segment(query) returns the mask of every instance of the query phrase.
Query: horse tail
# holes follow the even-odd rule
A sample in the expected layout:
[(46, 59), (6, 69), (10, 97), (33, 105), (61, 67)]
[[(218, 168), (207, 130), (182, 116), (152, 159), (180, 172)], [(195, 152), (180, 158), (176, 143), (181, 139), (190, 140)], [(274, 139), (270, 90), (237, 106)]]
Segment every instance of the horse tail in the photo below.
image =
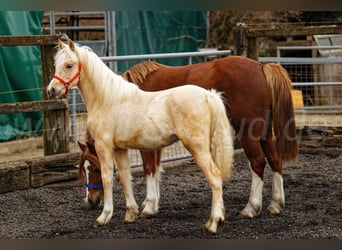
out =
[(228, 180), (232, 172), (234, 151), (233, 144), (233, 136), (232, 129), (227, 117), (226, 111), (221, 94), (215, 91), (216, 90), (212, 90), (208, 98), (208, 102), (213, 115), (212, 114), (211, 120), (210, 143), (210, 151), (213, 159), (215, 163), (221, 172), (221, 176), (223, 181)]
[(276, 138), (276, 146), (278, 155), (282, 160), (287, 161), (295, 159), (298, 157), (298, 144), (296, 134), (296, 128), (294, 116), (294, 111), (291, 94), (292, 86), (290, 78), (286, 70), (280, 65), (276, 63), (268, 63), (263, 65), (263, 71), (266, 78), (268, 84), (271, 89), (272, 93), (272, 105), (273, 131)]

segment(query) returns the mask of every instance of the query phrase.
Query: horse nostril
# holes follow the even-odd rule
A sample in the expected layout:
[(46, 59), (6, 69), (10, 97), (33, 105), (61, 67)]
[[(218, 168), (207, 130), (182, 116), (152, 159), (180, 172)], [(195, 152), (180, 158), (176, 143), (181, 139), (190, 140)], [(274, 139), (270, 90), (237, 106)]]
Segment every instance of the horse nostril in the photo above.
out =
[(96, 196), (98, 197), (96, 197), (92, 199), (93, 198), (88, 198), (88, 202), (89, 206), (90, 209), (94, 209), (98, 207), (99, 207), (101, 199), (99, 198), (101, 197)]
[(47, 89), (48, 96), (52, 97), (55, 96), (55, 89), (52, 87)]

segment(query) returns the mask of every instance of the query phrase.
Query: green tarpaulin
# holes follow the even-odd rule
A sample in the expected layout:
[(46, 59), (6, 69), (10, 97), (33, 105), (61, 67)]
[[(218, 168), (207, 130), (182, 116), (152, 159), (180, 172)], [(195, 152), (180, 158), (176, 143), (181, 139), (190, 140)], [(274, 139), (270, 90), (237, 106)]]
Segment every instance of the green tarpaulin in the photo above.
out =
[[(41, 82), (42, 80), (40, 56), (40, 50), (38, 46), (0, 46), (0, 103), (12, 103), (17, 102), (41, 100)], [(29, 11), (0, 11), (0, 35), (36, 35), (41, 34), (41, 28), (43, 12)], [(41, 112), (36, 112), (32, 113), (0, 114), (0, 141), (4, 141), (19, 138), (26, 136), (32, 136), (32, 131), (41, 131), (42, 123), (42, 116)]]
[[(197, 49), (205, 46), (206, 32), (207, 32), (206, 15), (206, 11), (117, 11), (115, 15), (117, 44), (117, 55), (129, 55), (159, 53), (190, 52), (197, 51)], [(175, 59), (157, 59), (158, 62), (169, 65), (183, 65), (188, 63), (186, 58), (177, 58)], [(122, 72), (128, 69), (135, 64), (142, 61), (132, 61), (118, 62), (118, 71)], [(194, 64), (197, 58), (194, 58)]]
[[(207, 29), (206, 18), (206, 12), (202, 11), (117, 11), (115, 17), (116, 43), (117, 55), (126, 55), (160, 53), (183, 52), (195, 51), (199, 48), (205, 46), (205, 42)], [(0, 103), (8, 103), (41, 100), (41, 72), (40, 51), (38, 46), (18, 46), (12, 47), (8, 46), (0, 47)], [(29, 136), (35, 136), (37, 131), (41, 131), (43, 125), (41, 112), (33, 113), (0, 114), (0, 141), (4, 141)], [(41, 27), (44, 12), (24, 11), (0, 11), (0, 35), (34, 35), (41, 34)], [(157, 59), (158, 62), (170, 65), (182, 65), (187, 64), (188, 59), (184, 58), (178, 59)], [(123, 72), (140, 61), (118, 62), (118, 71)], [(196, 63), (196, 57), (192, 61)]]

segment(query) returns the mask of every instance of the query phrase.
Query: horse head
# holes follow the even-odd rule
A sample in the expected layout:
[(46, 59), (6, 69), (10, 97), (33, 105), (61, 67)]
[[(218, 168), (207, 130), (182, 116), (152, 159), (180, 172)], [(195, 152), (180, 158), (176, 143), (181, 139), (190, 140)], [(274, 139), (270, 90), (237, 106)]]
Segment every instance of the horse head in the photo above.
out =
[(60, 39), (58, 42), (59, 50), (55, 57), (55, 74), (49, 84), (47, 88), (48, 96), (56, 98), (61, 98), (67, 95), (70, 88), (76, 86), (79, 82), (82, 69), (82, 66), (77, 57), (75, 52), (76, 48), (75, 44), (69, 39), (68, 45), (64, 44)]
[(99, 207), (103, 200), (104, 192), (101, 177), (100, 163), (96, 154), (95, 148), (93, 144), (88, 141), (87, 140), (86, 144), (81, 144), (83, 143), (77, 142), (81, 150), (78, 175), (79, 179), (86, 178), (86, 193), (85, 202), (92, 208)]

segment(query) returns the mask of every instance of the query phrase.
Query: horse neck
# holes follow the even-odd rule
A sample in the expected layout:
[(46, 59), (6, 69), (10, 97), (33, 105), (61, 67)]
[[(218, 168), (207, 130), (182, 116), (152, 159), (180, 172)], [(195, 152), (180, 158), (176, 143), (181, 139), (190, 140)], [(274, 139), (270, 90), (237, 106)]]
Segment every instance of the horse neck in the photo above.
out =
[[(125, 84), (126, 87), (125, 89), (131, 89), (127, 84), (131, 83), (126, 82), (121, 76), (117, 75), (106, 66), (101, 60), (101, 59), (91, 52), (80, 49), (79, 48), (78, 55), (81, 63), (83, 67), (83, 74), (80, 81), (79, 88), (80, 92), (89, 112), (93, 109), (97, 109), (101, 105), (112, 105), (116, 101), (115, 94), (119, 94), (121, 88), (116, 85), (120, 84)], [(135, 86), (131, 88), (137, 88), (133, 83), (131, 85)]]

